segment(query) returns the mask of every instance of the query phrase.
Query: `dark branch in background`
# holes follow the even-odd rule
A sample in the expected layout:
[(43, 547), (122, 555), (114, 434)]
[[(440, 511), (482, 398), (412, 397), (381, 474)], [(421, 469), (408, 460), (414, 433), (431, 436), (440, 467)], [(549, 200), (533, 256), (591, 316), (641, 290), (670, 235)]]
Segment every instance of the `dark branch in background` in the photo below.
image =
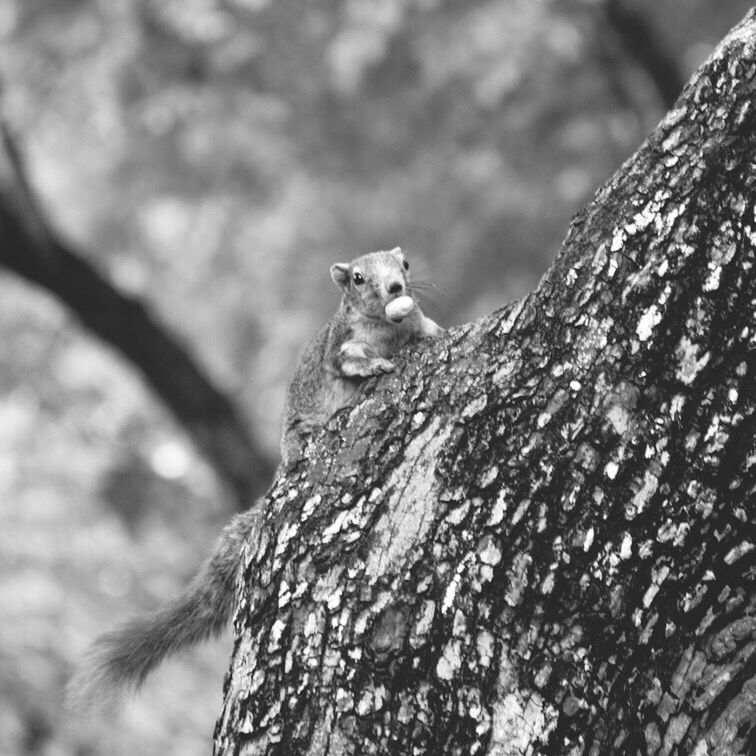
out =
[(267, 483), (274, 469), (273, 462), (258, 448), (233, 404), (203, 373), (185, 349), (157, 323), (144, 304), (121, 293), (52, 230), (35, 200), (27, 179), (20, 153), (6, 124), (0, 119), (3, 152), (0, 158), (0, 264), (27, 280), (44, 288), (74, 312), (84, 326), (118, 351), (142, 373), (148, 384), (170, 410), (220, 477), (231, 488), (240, 509), (246, 508)]
[(606, 17), (609, 24), (621, 41), (624, 48), (648, 74), (658, 94), (666, 108), (671, 108), (681, 92), (686, 80), (675, 57), (669, 52), (667, 46), (657, 33), (653, 24), (639, 11), (623, 0), (606, 0)]

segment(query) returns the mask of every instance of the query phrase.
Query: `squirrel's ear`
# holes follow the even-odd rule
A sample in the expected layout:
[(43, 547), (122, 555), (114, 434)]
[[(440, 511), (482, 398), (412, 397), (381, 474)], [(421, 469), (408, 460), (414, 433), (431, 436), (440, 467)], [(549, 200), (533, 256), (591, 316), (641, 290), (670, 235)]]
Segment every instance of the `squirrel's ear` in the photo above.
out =
[(349, 265), (345, 263), (337, 263), (331, 266), (330, 271), (332, 279), (340, 288), (344, 289), (348, 288), (350, 278), (349, 269)]
[(403, 255), (402, 248), (399, 246), (398, 246), (390, 250), (389, 249), (389, 254), (393, 254), (399, 256), (400, 258), (404, 256)]

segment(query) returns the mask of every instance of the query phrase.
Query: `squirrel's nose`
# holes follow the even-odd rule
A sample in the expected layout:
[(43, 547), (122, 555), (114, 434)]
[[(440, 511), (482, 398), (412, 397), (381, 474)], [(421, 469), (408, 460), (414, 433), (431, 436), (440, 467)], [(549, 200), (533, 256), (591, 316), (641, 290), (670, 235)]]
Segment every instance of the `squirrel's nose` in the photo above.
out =
[(398, 281), (394, 281), (387, 285), (387, 291), (391, 294), (397, 294), (403, 292), (403, 284)]

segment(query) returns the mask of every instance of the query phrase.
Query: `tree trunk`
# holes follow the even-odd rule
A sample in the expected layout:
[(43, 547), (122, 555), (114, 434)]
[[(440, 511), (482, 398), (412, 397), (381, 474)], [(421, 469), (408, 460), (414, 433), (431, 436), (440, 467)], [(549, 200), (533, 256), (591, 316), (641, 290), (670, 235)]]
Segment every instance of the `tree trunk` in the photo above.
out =
[(266, 498), (266, 521), (245, 553), (235, 648), (215, 740), (217, 754), (753, 754), (756, 749), (756, 633), (754, 494), (756, 490), (756, 231), (754, 224), (756, 153), (756, 12), (749, 14), (698, 72), (654, 134), (574, 220), (559, 255), (537, 289), (521, 302), (406, 351), (398, 374), (367, 383), (360, 403), (337, 414), (301, 461), (282, 473)]

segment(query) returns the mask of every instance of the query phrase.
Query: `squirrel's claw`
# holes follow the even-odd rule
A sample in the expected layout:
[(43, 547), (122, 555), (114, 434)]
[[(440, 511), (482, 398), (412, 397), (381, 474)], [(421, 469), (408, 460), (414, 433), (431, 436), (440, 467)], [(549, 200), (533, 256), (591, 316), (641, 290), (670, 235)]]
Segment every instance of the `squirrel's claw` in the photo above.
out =
[(342, 374), (348, 377), (355, 377), (366, 378), (391, 372), (395, 369), (395, 365), (391, 361), (381, 358), (362, 358), (342, 362), (341, 369)]
[(381, 358), (376, 358), (371, 361), (372, 375), (379, 375), (395, 371), (395, 365), (391, 361)]

